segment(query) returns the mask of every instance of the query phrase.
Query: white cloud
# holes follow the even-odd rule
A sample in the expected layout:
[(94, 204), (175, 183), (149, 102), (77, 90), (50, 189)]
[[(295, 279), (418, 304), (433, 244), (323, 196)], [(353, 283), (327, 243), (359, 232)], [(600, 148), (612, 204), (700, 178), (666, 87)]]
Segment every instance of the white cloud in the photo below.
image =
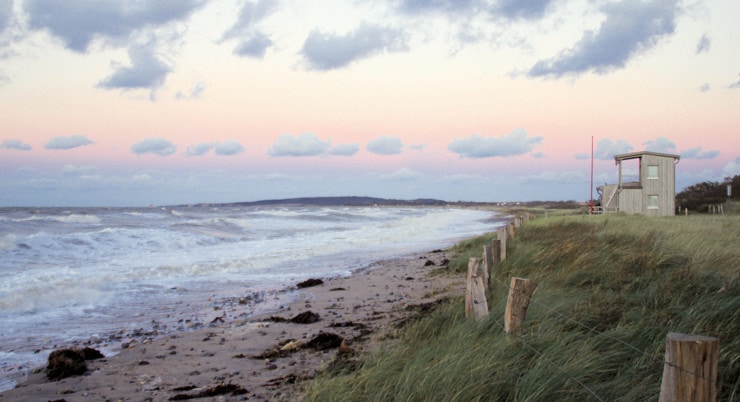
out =
[(227, 156), (231, 156), (236, 155), (242, 153), (245, 149), (240, 143), (236, 141), (230, 140), (231, 141), (226, 141), (220, 144), (215, 147), (214, 152), (216, 155)]
[(661, 136), (656, 139), (644, 142), (645, 150), (648, 151), (664, 153), (676, 153), (676, 146), (674, 142), (665, 137)]
[(154, 154), (160, 156), (167, 156), (173, 154), (177, 148), (172, 142), (163, 138), (150, 138), (139, 141), (131, 146), (131, 152), (137, 155), (150, 154)]
[(356, 154), (359, 150), (359, 144), (355, 143), (351, 144), (342, 144), (330, 147), (328, 151), (329, 155), (344, 156), (352, 156)]
[(321, 141), (316, 134), (310, 133), (302, 133), (298, 138), (290, 134), (282, 134), (267, 152), (269, 156), (278, 157), (289, 156), (293, 157), (314, 156), (322, 155), (330, 148), (330, 141)]
[(723, 168), (723, 173), (724, 177), (733, 177), (736, 175), (740, 174), (740, 156), (733, 161), (728, 162)]
[[(630, 152), (634, 148), (624, 140), (617, 140), (613, 141), (606, 137), (605, 139), (599, 140), (594, 150), (594, 159), (601, 160), (610, 160), (616, 155)], [(576, 159), (589, 159), (590, 155), (581, 153), (576, 155)]]
[(62, 173), (66, 175), (91, 177), (89, 176), (97, 176), (99, 170), (95, 166), (89, 165), (83, 166), (69, 165), (65, 165), (62, 169)]
[(55, 137), (48, 141), (44, 146), (45, 149), (54, 150), (66, 150), (75, 148), (95, 143), (89, 139), (85, 136), (81, 135), (75, 135), (73, 136), (65, 136)]
[(10, 140), (4, 140), (0, 145), (0, 149), (9, 149), (23, 151), (28, 151), (33, 148), (28, 144), (19, 140), (12, 139)]
[(399, 30), (368, 24), (363, 24), (354, 31), (344, 35), (324, 33), (317, 30), (312, 31), (304, 42), (301, 52), (310, 69), (327, 71), (344, 67), (357, 60), (363, 59), (384, 51), (394, 52), (408, 49), (406, 34)]
[(389, 136), (381, 136), (368, 142), (365, 149), (372, 153), (380, 155), (393, 155), (400, 154), (402, 150), (403, 145), (401, 140), (397, 137)]
[(710, 50), (711, 46), (711, 38), (706, 34), (702, 35), (702, 36), (697, 44), (696, 49), (696, 54), (698, 54), (706, 52)]
[(497, 138), (493, 137), (484, 137), (473, 133), (469, 138), (455, 139), (448, 145), (447, 149), (452, 152), (460, 155), (461, 157), (473, 159), (495, 157), (504, 157), (520, 155), (531, 152), (535, 146), (542, 142), (543, 137), (539, 136), (533, 137), (528, 137), (526, 131), (522, 129), (513, 130), (507, 137), (503, 135)]
[(239, 41), (233, 52), (239, 56), (259, 58), (263, 57), (268, 49), (274, 44), (269, 35), (259, 30), (259, 23), (274, 13), (278, 7), (278, 2), (274, 0), (257, 0), (256, 2), (245, 2), (241, 9), (237, 20), (232, 27), (227, 30), (222, 36), (221, 41), (235, 39)]
[(720, 151), (716, 150), (707, 151), (703, 151), (701, 146), (695, 148), (687, 149), (680, 152), (681, 159), (692, 159), (707, 160), (716, 158), (720, 155)]
[(407, 167), (404, 167), (389, 174), (379, 175), (378, 179), (384, 181), (412, 181), (419, 180), (425, 178), (425, 175), (419, 172), (411, 170)]
[(216, 141), (211, 143), (200, 143), (188, 146), (184, 154), (189, 157), (205, 155), (217, 146), (218, 144)]

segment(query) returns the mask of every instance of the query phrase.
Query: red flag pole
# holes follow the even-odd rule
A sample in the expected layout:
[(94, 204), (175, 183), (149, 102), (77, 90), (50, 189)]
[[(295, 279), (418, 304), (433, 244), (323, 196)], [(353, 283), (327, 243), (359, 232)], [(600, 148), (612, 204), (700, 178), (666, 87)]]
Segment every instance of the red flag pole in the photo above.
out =
[(593, 192), (593, 174), (594, 152), (594, 138), (592, 135), (591, 148), (591, 155), (590, 188), (590, 197), (589, 210), (589, 214), (592, 215), (594, 211)]

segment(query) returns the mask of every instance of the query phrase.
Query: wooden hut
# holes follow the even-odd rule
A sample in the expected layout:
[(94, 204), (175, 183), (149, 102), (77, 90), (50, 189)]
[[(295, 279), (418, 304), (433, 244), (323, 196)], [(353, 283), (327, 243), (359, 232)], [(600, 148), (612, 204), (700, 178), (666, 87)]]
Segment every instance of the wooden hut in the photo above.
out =
[[(629, 214), (641, 214), (649, 216), (671, 216), (675, 214), (675, 166), (680, 159), (679, 155), (644, 151), (617, 155), (614, 158), (619, 170), (618, 184), (606, 184), (597, 188), (600, 195), (601, 205), (595, 210), (602, 213), (621, 212)], [(638, 174), (632, 176), (623, 174), (623, 165), (637, 164), (629, 170), (637, 170)]]

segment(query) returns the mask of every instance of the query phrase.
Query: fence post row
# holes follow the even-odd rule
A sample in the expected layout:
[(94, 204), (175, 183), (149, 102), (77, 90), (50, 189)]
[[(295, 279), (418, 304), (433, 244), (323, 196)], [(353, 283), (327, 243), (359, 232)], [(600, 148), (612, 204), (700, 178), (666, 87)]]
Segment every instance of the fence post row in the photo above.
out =
[(716, 401), (717, 393), (716, 385), (719, 353), (719, 339), (700, 335), (691, 335), (676, 333), (668, 333), (666, 343), (665, 360), (659, 402), (682, 402), (686, 401), (709, 402)]

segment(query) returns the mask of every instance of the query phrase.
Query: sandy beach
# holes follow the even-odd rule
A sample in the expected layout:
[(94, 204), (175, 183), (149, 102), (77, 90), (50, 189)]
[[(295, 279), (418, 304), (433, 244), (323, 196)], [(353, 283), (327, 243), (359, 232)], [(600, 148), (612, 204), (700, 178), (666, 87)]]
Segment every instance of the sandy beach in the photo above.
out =
[[(212, 400), (292, 400), (300, 398), (304, 384), (319, 372), (339, 363), (351, 365), (364, 353), (393, 337), (399, 324), (420, 313), (421, 307), (447, 296), (464, 294), (464, 276), (430, 275), (433, 271), (441, 268), (448, 257), (444, 251), (438, 250), (378, 262), (347, 277), (337, 278), (321, 278), (324, 284), (273, 294), (267, 302), (275, 308), (247, 318), (240, 314), (239, 305), (215, 307), (207, 326), (190, 331), (142, 339), (122, 339), (120, 344), (106, 346), (120, 349), (114, 355), (87, 362), (88, 371), (84, 374), (55, 381), (48, 381), (45, 370), (37, 370), (15, 388), (0, 394), (0, 401), (21, 401), (144, 400), (157, 401), (193, 399)], [(61, 348), (76, 345), (57, 345)]]

